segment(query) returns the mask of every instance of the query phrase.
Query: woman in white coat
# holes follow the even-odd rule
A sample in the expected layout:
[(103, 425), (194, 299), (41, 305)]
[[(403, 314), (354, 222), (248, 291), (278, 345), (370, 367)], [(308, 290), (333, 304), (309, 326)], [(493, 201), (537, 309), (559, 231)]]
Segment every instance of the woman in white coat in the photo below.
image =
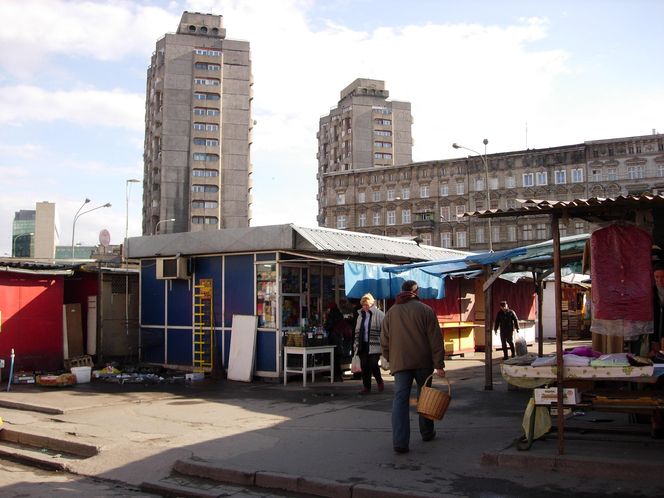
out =
[(380, 337), (382, 321), (385, 315), (382, 311), (375, 306), (375, 299), (370, 293), (363, 295), (360, 301), (361, 308), (358, 312), (358, 318), (356, 322), (354, 351), (359, 357), (361, 361), (363, 388), (359, 394), (369, 394), (371, 391), (371, 380), (372, 374), (377, 383), (378, 392), (382, 392), (384, 388), (379, 361), (381, 353)]

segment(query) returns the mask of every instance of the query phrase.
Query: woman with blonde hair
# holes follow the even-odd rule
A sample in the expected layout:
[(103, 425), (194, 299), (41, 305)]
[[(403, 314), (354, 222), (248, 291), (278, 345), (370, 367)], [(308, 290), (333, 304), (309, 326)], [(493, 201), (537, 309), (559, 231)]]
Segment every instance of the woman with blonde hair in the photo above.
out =
[(375, 299), (369, 292), (360, 299), (361, 308), (358, 312), (358, 318), (356, 322), (354, 349), (355, 354), (359, 356), (361, 363), (363, 388), (360, 394), (369, 394), (371, 391), (371, 382), (372, 374), (375, 378), (377, 383), (378, 392), (384, 391), (384, 386), (379, 365), (379, 360), (381, 353), (380, 337), (382, 321), (385, 315), (382, 311), (375, 306)]

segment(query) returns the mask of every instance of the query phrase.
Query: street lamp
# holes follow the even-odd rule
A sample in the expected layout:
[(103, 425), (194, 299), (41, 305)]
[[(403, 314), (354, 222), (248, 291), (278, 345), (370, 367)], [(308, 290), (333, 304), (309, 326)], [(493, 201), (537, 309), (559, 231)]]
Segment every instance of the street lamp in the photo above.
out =
[(169, 218), (171, 219), (167, 219), (158, 221), (156, 225), (154, 230), (153, 235), (157, 234), (159, 225), (162, 223), (170, 222), (174, 222), (177, 220), (174, 218)]
[[(30, 233), (25, 233), (17, 235), (14, 239), (13, 244), (13, 253), (12, 251), (13, 257), (17, 257), (16, 254), (16, 243), (19, 238), (26, 236), (34, 236), (34, 233), (32, 232)], [(29, 250), (28, 252), (28, 257), (29, 255)]]
[(83, 215), (101, 208), (111, 207), (111, 203), (107, 203), (85, 211), (81, 212), (82, 207), (86, 204), (90, 202), (90, 200), (86, 198), (85, 202), (77, 212), (73, 220), (72, 231), (71, 254), (72, 259), (74, 259), (75, 251), (75, 246), (74, 242), (75, 234), (75, 228), (77, 219)]
[[(488, 181), (488, 169), (487, 154), (486, 150), (488, 142), (488, 138), (483, 140), (484, 148), (484, 153), (483, 155), (476, 151), (456, 143), (452, 144), (453, 148), (458, 149), (464, 149), (468, 151), (472, 152), (476, 154), (482, 159), (484, 167), (486, 191), (487, 197), (488, 209), (491, 210), (491, 202), (490, 189)], [(489, 244), (489, 251), (493, 253), (492, 238), (492, 227), (491, 218), (488, 218)]]

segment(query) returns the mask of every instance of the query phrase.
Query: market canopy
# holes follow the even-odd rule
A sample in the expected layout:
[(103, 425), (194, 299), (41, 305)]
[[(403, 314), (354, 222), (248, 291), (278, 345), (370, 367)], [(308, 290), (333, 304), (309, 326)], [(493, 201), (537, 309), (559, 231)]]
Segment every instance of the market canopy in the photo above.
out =
[(407, 280), (414, 280), (418, 282), (419, 289), (419, 296), (423, 298), (443, 299), (445, 295), (444, 278), (440, 276), (426, 273), (416, 268), (399, 272), (386, 272), (387, 267), (375, 264), (346, 261), (344, 265), (344, 272), (346, 295), (352, 298), (360, 298), (367, 293), (371, 293), (376, 299), (385, 299), (394, 298), (401, 290), (402, 283)]

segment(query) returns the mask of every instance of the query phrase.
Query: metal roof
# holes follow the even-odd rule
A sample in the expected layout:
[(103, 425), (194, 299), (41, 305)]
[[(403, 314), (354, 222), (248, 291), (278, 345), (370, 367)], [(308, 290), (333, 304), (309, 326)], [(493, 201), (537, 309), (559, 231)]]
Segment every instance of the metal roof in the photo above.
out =
[(44, 262), (27, 259), (11, 258), (0, 259), (0, 271), (31, 274), (58, 275), (70, 275), (82, 265), (79, 264), (54, 263), (48, 262)]
[(319, 227), (315, 228), (302, 227), (292, 224), (277, 225), (179, 233), (151, 236), (135, 237), (127, 239), (127, 256), (134, 259), (176, 256), (271, 251), (290, 251), (307, 252), (343, 258), (353, 257), (368, 261), (398, 262), (454, 259), (466, 256), (471, 253), (419, 244), (413, 240)]
[(593, 222), (617, 219), (624, 219), (627, 212), (656, 208), (664, 208), (664, 195), (656, 194), (644, 194), (640, 195), (629, 195), (610, 198), (602, 198), (596, 197), (585, 199), (575, 199), (570, 201), (527, 199), (516, 199), (522, 205), (518, 208), (502, 209), (494, 209), (464, 213), (460, 216), (473, 216), (481, 218), (487, 218), (532, 215), (541, 215), (557, 213), (571, 217), (586, 219)]

